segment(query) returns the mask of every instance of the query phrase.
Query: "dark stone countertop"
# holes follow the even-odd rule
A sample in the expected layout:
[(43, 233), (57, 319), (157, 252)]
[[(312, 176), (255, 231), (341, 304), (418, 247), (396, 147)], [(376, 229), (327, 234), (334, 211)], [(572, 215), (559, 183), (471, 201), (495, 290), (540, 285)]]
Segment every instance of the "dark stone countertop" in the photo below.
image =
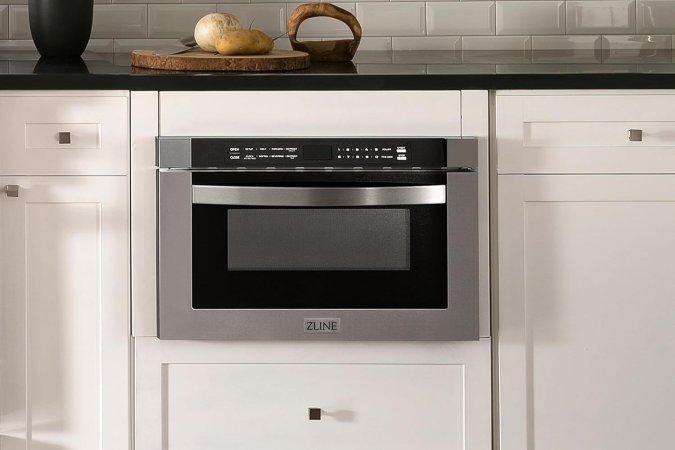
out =
[(289, 72), (245, 73), (177, 72), (157, 71), (130, 67), (128, 54), (107, 54), (85, 53), (82, 59), (71, 61), (40, 59), (38, 53), (5, 51), (0, 53), (0, 89), (37, 89), (212, 90), (435, 90), (480, 89), (660, 89), (675, 88), (675, 54), (669, 50), (652, 49), (631, 51), (581, 50), (521, 51), (409, 51), (386, 52), (359, 51), (352, 63), (314, 63), (309, 69)]

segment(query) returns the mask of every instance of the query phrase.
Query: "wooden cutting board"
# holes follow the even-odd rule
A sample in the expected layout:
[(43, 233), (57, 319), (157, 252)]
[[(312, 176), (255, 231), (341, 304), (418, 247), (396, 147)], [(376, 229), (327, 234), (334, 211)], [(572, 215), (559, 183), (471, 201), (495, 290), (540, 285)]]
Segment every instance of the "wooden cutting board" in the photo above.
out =
[(263, 55), (249, 55), (225, 56), (207, 52), (200, 49), (193, 49), (182, 54), (161, 56), (155, 55), (153, 50), (136, 50), (132, 52), (131, 62), (133, 66), (151, 69), (179, 71), (282, 71), (305, 69), (311, 64), (309, 54), (299, 51), (275, 50)]

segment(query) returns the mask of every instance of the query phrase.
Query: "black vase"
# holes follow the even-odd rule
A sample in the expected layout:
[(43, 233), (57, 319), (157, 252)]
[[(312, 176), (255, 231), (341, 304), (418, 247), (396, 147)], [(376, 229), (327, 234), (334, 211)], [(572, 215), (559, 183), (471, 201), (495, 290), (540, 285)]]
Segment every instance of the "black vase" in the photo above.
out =
[(46, 57), (76, 58), (80, 56), (84, 51), (91, 35), (93, 16), (93, 0), (29, 0), (29, 12), (30, 28), (33, 40), (40, 54)]

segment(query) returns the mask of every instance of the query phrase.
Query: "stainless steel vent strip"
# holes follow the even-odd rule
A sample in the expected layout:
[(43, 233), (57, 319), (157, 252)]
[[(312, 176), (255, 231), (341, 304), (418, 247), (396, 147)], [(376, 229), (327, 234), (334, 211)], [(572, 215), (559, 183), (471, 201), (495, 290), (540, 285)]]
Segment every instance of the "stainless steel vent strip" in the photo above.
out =
[(255, 206), (304, 207), (337, 207), (370, 206), (411, 205), (446, 204), (446, 185), (387, 187), (339, 188), (273, 187), (229, 186), (212, 186), (194, 185), (192, 189), (192, 204)]

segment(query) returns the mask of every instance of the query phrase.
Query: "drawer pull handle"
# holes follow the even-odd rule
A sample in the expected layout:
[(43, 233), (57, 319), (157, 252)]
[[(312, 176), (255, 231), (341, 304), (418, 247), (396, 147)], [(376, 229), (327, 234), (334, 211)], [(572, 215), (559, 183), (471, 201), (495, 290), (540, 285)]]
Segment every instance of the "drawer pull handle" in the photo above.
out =
[(71, 133), (69, 132), (59, 132), (58, 135), (58, 140), (59, 144), (64, 145), (71, 144)]
[(19, 186), (17, 185), (7, 185), (3, 190), (7, 197), (10, 198), (18, 198), (19, 196)]
[(309, 420), (321, 420), (321, 409), (319, 408), (308, 408), (308, 412)]
[(643, 139), (643, 131), (639, 129), (629, 129), (628, 132), (628, 137), (629, 141), (636, 142), (641, 142)]

